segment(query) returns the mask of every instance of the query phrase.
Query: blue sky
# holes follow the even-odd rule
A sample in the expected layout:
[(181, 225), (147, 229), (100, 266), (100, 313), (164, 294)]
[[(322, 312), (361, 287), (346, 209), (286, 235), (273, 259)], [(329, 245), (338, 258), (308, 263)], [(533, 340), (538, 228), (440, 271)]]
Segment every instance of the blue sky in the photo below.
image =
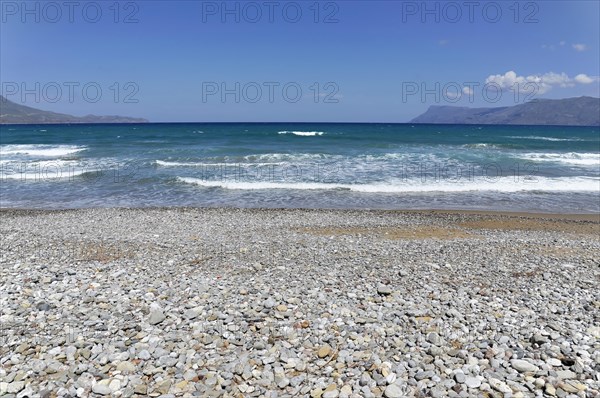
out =
[(561, 98), (585, 95), (599, 96), (600, 56), (600, 6), (598, 1), (473, 2), (339, 1), (259, 1), (255, 2), (157, 1), (78, 1), (71, 9), (62, 2), (2, 1), (0, 75), (2, 94), (13, 101), (48, 110), (78, 115), (93, 114), (115, 114), (143, 117), (156, 122), (179, 121), (300, 121), (405, 122), (425, 111), (431, 105), (510, 106), (532, 98)]

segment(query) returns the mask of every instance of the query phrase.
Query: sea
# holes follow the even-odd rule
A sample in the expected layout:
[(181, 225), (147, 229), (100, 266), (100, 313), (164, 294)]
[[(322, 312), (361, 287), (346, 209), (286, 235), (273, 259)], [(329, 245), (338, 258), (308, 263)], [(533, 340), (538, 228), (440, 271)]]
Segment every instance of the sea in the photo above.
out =
[(558, 213), (600, 213), (600, 129), (595, 127), (382, 124), (293, 123), (150, 123), (142, 124), (0, 125), (0, 208), (49, 209), (115, 207), (202, 207), (383, 209), (456, 209)]

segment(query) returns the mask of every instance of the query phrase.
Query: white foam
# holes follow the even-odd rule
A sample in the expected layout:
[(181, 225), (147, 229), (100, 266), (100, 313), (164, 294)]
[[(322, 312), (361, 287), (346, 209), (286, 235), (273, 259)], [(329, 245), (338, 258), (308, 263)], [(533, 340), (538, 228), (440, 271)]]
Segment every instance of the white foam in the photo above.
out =
[(324, 132), (310, 131), (311, 132), (305, 131), (281, 131), (277, 133), (281, 135), (286, 134), (292, 134), (298, 136), (321, 136), (325, 133)]
[(557, 138), (553, 137), (535, 136), (508, 136), (505, 138), (522, 139), (538, 140), (553, 141), (559, 142), (562, 141), (585, 141), (579, 138)]
[(171, 162), (167, 161), (155, 160), (155, 163), (160, 166), (167, 167), (198, 167), (210, 165), (218, 165), (216, 164), (202, 163), (180, 162)]
[(19, 145), (4, 145), (0, 146), (0, 156), (20, 155), (44, 157), (56, 157), (65, 156), (85, 150), (86, 146), (64, 145), (49, 145), (41, 144)]
[(173, 162), (157, 160), (156, 159), (155, 163), (160, 166), (167, 167), (228, 167), (249, 167), (258, 166), (277, 165), (284, 164), (284, 162), (255, 162), (249, 163), (241, 162), (233, 163), (235, 162), (227, 163), (229, 162), (215, 163), (193, 162)]
[(537, 162), (551, 162), (575, 165), (594, 166), (600, 166), (600, 153), (578, 153), (572, 152), (570, 153), (527, 153), (520, 156), (524, 159)]
[(204, 187), (211, 187), (235, 190), (265, 190), (278, 189), (301, 190), (345, 190), (368, 193), (399, 193), (422, 192), (458, 192), (481, 191), (510, 192), (535, 191), (544, 192), (600, 192), (600, 179), (589, 177), (565, 177), (555, 178), (539, 177), (528, 180), (523, 179), (517, 180), (513, 177), (506, 177), (457, 181), (446, 180), (442, 181), (421, 182), (420, 180), (394, 181), (371, 184), (352, 184), (305, 182), (265, 182), (217, 181), (213, 181), (196, 178), (184, 177), (178, 177), (179, 181)]
[(262, 154), (248, 155), (244, 156), (244, 159), (250, 162), (254, 162), (258, 161), (265, 162), (285, 162), (283, 161), (292, 162), (323, 160), (331, 161), (336, 160), (342, 160), (346, 158), (341, 155), (318, 154), (304, 153), (269, 153), (267, 154)]
[(463, 148), (478, 149), (483, 148), (496, 149), (503, 150), (501, 149), (511, 148), (511, 144), (502, 144), (482, 143), (476, 143), (474, 144), (466, 144), (462, 146)]

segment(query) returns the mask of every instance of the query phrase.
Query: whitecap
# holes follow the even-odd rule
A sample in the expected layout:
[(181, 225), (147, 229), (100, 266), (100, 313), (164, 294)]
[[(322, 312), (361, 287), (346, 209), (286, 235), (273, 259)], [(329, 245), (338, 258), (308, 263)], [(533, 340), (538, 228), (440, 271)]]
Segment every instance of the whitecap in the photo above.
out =
[(29, 144), (25, 145), (17, 145), (9, 144), (0, 146), (0, 155), (4, 156), (11, 155), (19, 155), (45, 157), (57, 157), (64, 156), (83, 151), (83, 150), (88, 149), (84, 146), (68, 145)]
[(449, 180), (426, 182), (419, 180), (394, 181), (365, 184), (326, 183), (318, 182), (279, 182), (210, 180), (190, 177), (177, 177), (180, 182), (197, 185), (208, 188), (219, 188), (233, 190), (271, 190), (275, 189), (296, 190), (345, 190), (366, 193), (457, 192), (485, 191), (500, 192), (521, 192), (525, 191), (546, 192), (600, 192), (600, 179), (589, 177), (562, 177), (556, 178), (540, 177), (524, 178), (517, 180), (513, 177), (485, 178), (469, 179), (454, 181)]
[(325, 134), (324, 132), (312, 131), (281, 131), (277, 133), (281, 135), (290, 134), (298, 136), (321, 136)]

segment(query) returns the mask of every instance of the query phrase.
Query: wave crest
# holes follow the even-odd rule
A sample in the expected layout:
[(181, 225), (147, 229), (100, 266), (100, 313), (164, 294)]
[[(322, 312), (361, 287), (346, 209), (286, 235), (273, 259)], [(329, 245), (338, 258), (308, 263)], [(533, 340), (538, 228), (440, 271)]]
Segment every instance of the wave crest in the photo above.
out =
[(178, 181), (207, 188), (219, 188), (233, 190), (271, 190), (275, 189), (294, 190), (346, 190), (364, 193), (398, 193), (449, 192), (473, 192), (477, 191), (510, 192), (534, 191), (541, 192), (600, 192), (600, 178), (582, 177), (562, 177), (556, 178), (538, 177), (534, 179), (515, 181), (514, 177), (502, 177), (494, 179), (479, 178), (474, 180), (460, 181), (423, 182), (419, 180), (393, 181), (379, 183), (361, 184), (328, 183), (318, 182), (279, 182), (210, 180), (188, 177), (177, 177)]
[(312, 131), (281, 131), (277, 133), (281, 135), (290, 134), (298, 136), (321, 136), (325, 134), (324, 132)]
[(57, 157), (64, 156), (79, 152), (88, 148), (84, 146), (68, 145), (57, 145), (35, 144), (15, 145), (9, 144), (0, 146), (0, 155), (4, 156), (11, 155), (19, 155), (45, 157)]
[(541, 162), (553, 162), (573, 165), (594, 166), (600, 166), (600, 153), (579, 153), (571, 152), (562, 154), (556, 153), (531, 153), (523, 154), (522, 158), (530, 161)]
[(505, 138), (520, 139), (538, 140), (551, 141), (557, 141), (555, 142), (564, 141), (585, 141), (585, 140), (577, 138), (557, 138), (553, 137), (535, 136), (508, 136)]

